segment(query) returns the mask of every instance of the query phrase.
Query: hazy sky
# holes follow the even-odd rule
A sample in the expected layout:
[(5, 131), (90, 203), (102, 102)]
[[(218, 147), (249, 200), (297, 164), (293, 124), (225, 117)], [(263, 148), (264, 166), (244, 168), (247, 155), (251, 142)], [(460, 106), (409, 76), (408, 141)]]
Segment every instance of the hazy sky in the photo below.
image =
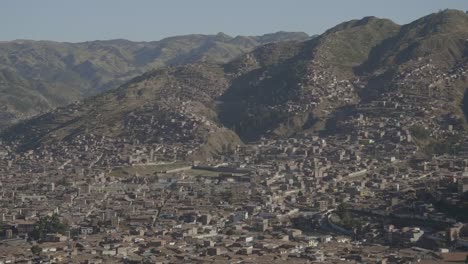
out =
[(211, 34), (222, 32), (231, 35), (256, 35), (279, 31), (303, 31), (310, 34), (318, 34), (343, 21), (371, 15), (391, 19), (398, 23), (403, 24), (438, 10), (448, 8), (468, 10), (468, 0), (268, 0), (102, 0), (0, 0), (0, 40), (26, 39), (68, 41), (73, 42), (100, 39), (123, 38), (133, 40), (158, 40), (165, 37), (190, 33)]

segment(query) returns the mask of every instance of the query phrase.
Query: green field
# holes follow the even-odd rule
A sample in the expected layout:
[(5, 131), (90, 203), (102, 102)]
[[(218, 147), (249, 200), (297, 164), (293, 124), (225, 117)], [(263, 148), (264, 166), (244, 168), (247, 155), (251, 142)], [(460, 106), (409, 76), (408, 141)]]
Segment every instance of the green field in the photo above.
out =
[[(120, 167), (113, 169), (110, 175), (115, 177), (122, 178), (132, 176), (138, 173), (138, 175), (143, 176), (153, 176), (157, 173), (162, 173), (166, 171), (180, 168), (185, 167), (190, 165), (184, 162), (176, 162), (171, 164), (151, 165), (141, 165), (124, 167)], [(207, 170), (195, 169), (190, 169), (185, 171), (175, 172), (176, 173), (183, 173), (189, 176), (199, 176), (216, 177), (220, 173)], [(166, 174), (170, 175), (171, 173)]]
[(219, 173), (217, 172), (210, 171), (206, 170), (192, 169), (190, 170), (184, 171), (185, 174), (191, 176), (202, 176), (215, 177), (219, 175)]
[(131, 176), (137, 173), (142, 176), (155, 175), (155, 173), (162, 172), (169, 170), (185, 167), (190, 165), (188, 163), (180, 162), (175, 162), (175, 163), (156, 165), (141, 165), (125, 167), (114, 168), (110, 174), (112, 176), (118, 177), (122, 177)]

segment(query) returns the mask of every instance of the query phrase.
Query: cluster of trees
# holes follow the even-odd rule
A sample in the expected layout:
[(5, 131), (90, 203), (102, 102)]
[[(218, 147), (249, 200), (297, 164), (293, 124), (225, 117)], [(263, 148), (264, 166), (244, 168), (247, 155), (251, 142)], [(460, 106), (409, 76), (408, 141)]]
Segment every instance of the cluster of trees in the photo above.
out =
[(461, 150), (461, 146), (459, 143), (461, 139), (459, 136), (451, 136), (443, 140), (436, 141), (430, 137), (431, 134), (429, 130), (419, 125), (414, 125), (409, 129), (412, 136), (419, 140), (428, 142), (424, 149), (427, 154), (435, 154), (439, 155), (448, 154), (457, 154)]
[(447, 154), (455, 155), (459, 152), (461, 151), (462, 147), (460, 143), (462, 139), (458, 136), (452, 136), (450, 137), (449, 137), (444, 140), (437, 141), (429, 143), (426, 147), (426, 151), (427, 153), (440, 155)]
[[(468, 221), (468, 206), (467, 202), (454, 205), (444, 199), (439, 200), (441, 201), (434, 201), (434, 204), (437, 209), (456, 219), (458, 221), (464, 222)], [(468, 195), (464, 193), (465, 197)]]
[(220, 195), (223, 197), (223, 201), (225, 201), (231, 204), (234, 200), (234, 194), (232, 190), (227, 190), (223, 191)]
[(341, 225), (345, 228), (349, 230), (360, 229), (362, 224), (359, 220), (355, 219), (353, 219), (351, 214), (349, 210), (350, 209), (348, 204), (344, 203), (341, 203), (337, 208), (335, 212), (339, 217), (341, 221), (340, 224)]
[(64, 234), (68, 230), (68, 226), (60, 221), (58, 214), (54, 214), (51, 216), (47, 216), (40, 218), (37, 224), (36, 225), (34, 231), (29, 235), (35, 240), (40, 240), (44, 239), (47, 234), (56, 233)]
[(306, 232), (311, 232), (315, 231), (318, 226), (318, 224), (308, 217), (300, 216), (298, 217), (292, 218), (291, 221), (293, 225), (294, 228), (300, 229)]
[(416, 138), (417, 139), (421, 140), (425, 140), (429, 139), (430, 135), (430, 134), (429, 130), (428, 130), (423, 127), (419, 125), (414, 125), (409, 129), (412, 136)]
[(42, 248), (37, 245), (35, 245), (31, 247), (31, 251), (34, 255), (38, 255), (42, 252)]

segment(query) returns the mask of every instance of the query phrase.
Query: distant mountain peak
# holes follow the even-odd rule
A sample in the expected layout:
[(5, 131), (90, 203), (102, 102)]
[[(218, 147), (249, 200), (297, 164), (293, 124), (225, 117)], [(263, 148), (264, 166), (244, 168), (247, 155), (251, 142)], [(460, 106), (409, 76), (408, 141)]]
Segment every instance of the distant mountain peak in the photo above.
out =
[(449, 31), (453, 32), (454, 31), (464, 30), (468, 25), (468, 14), (462, 11), (458, 10), (447, 9), (442, 11), (431, 14), (414, 21), (407, 25), (403, 26), (402, 31), (405, 32), (411, 29), (415, 29), (419, 30), (424, 34), (430, 34), (434, 32)]
[(368, 16), (361, 19), (357, 19), (344, 22), (326, 31), (325, 34), (328, 34), (345, 30), (349, 30), (349, 29), (358, 27), (369, 26), (376, 27), (376, 29), (383, 26), (398, 26), (397, 24), (392, 21), (388, 19), (379, 18), (374, 16)]
[(467, 49), (465, 42), (468, 37), (468, 14), (462, 11), (456, 10), (445, 10), (428, 15), (402, 26), (397, 35), (384, 41), (371, 52), (369, 60), (363, 68), (372, 69), (378, 67), (387, 68), (391, 68), (397, 65), (401, 65), (411, 60), (425, 58), (433, 60), (437, 63), (439, 67), (449, 67), (455, 63), (460, 61)]
[(229, 41), (234, 38), (222, 32), (220, 32), (215, 35), (216, 40), (225, 42)]

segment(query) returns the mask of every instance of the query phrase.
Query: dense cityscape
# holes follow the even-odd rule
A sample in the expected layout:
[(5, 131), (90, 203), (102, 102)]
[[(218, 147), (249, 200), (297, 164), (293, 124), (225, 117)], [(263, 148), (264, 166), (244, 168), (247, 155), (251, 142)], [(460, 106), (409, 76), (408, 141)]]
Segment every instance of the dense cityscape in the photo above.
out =
[[(187, 63), (176, 64), (150, 71), (103, 93), (29, 115), (9, 107), (1, 109), (0, 117), (9, 116), (0, 136), (0, 263), (380, 263), (468, 263), (468, 134), (466, 116), (468, 112), (468, 11), (442, 10), (404, 26), (399, 26), (388, 20), (371, 17), (343, 23), (319, 36), (289, 35), (283, 32), (272, 43), (256, 38), (258, 43), (224, 61), (207, 62), (187, 58)], [(341, 54), (362, 43), (371, 43), (354, 54)], [(0, 85), (10, 85), (12, 77), (0, 74)], [(232, 44), (237, 42), (218, 34), (215, 41)]]

